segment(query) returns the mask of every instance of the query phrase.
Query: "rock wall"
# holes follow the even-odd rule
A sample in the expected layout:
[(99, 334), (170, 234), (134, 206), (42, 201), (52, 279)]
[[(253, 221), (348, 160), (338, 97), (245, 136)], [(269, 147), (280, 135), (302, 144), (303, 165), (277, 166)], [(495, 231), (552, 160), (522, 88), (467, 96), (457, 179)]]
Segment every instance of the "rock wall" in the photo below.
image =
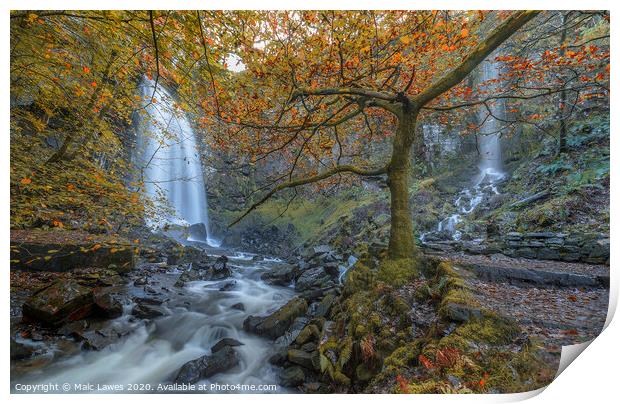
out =
[(595, 264), (609, 264), (610, 248), (609, 235), (592, 233), (582, 234), (576, 234), (545, 232), (533, 232), (527, 233), (511, 232), (485, 241), (440, 241), (425, 243), (424, 247), (432, 251), (439, 251), (448, 252), (461, 251), (472, 254), (487, 254), (501, 253), (507, 256), (511, 257), (572, 262), (585, 262)]

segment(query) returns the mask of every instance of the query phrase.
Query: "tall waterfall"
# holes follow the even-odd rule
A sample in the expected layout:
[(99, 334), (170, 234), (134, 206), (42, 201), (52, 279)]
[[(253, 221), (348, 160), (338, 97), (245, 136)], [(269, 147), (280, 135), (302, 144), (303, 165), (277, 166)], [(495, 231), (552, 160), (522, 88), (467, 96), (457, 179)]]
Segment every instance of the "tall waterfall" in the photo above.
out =
[[(479, 154), (478, 173), (473, 180), (472, 186), (462, 189), (456, 197), (453, 204), (454, 208), (453, 212), (438, 222), (435, 231), (424, 233), (420, 236), (422, 242), (444, 239), (448, 237), (454, 240), (460, 240), (462, 235), (461, 231), (457, 229), (457, 225), (463, 221), (463, 216), (471, 214), (481, 203), (486, 201), (493, 195), (499, 194), (497, 186), (506, 176), (503, 168), (501, 150), (501, 132), (502, 128), (501, 121), (505, 115), (505, 104), (499, 100), (488, 104), (488, 109), (484, 105), (480, 107), (478, 114), (480, 128), (476, 136)], [(496, 56), (491, 56), (480, 65), (478, 83), (482, 90), (489, 94), (497, 94), (500, 90), (499, 81), (501, 68), (500, 64), (494, 60)]]
[[(497, 100), (488, 105), (488, 109), (482, 105), (479, 112), (480, 131), (477, 136), (478, 149), (480, 154), (479, 175), (474, 183), (479, 184), (486, 180), (490, 182), (496, 182), (504, 177), (500, 142), (502, 125), (500, 120), (504, 118), (505, 114), (505, 103), (501, 100)], [(496, 94), (500, 89), (498, 84), (500, 76), (501, 66), (496, 62), (493, 56), (481, 63), (479, 80), (485, 91), (489, 94)]]
[(168, 224), (186, 226), (203, 223), (205, 228), (197, 241), (205, 241), (212, 245), (217, 243), (210, 237), (207, 197), (202, 167), (195, 134), (185, 113), (176, 106), (174, 97), (159, 83), (153, 96), (155, 82), (145, 78), (139, 87), (145, 103), (144, 110), (145, 114), (138, 124), (137, 149), (136, 155), (146, 194), (164, 214), (160, 213), (154, 217), (148, 218), (147, 224), (153, 228), (160, 228)]

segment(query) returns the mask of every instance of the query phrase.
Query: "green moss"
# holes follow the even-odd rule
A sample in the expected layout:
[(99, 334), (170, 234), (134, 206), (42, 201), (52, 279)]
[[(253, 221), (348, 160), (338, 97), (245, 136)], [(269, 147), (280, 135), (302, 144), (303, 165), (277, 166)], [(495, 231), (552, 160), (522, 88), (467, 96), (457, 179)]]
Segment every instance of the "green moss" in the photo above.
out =
[(299, 235), (294, 241), (298, 244), (302, 244), (323, 231), (339, 224), (343, 217), (350, 218), (355, 210), (386, 197), (387, 193), (371, 193), (360, 187), (352, 187), (345, 191), (337, 193), (326, 198), (322, 197), (312, 198), (301, 198), (290, 203), (288, 198), (275, 198), (269, 200), (258, 208), (254, 214), (259, 215), (267, 222), (282, 227), (292, 224), (296, 228)]
[(384, 361), (384, 372), (391, 375), (401, 374), (406, 368), (414, 366), (417, 362), (417, 359), (421, 351), (422, 340), (415, 340), (400, 347), (393, 351)]
[(534, 390), (548, 385), (553, 379), (556, 369), (543, 361), (535, 352), (529, 349), (525, 349), (520, 352), (498, 352), (490, 357), (486, 366), (487, 370), (486, 389), (490, 389), (506, 393), (514, 393)]
[(378, 269), (377, 278), (380, 281), (395, 287), (399, 287), (419, 277), (419, 271), (417, 262), (412, 259), (403, 259), (395, 260), (385, 259), (380, 264)]
[(377, 280), (376, 273), (367, 266), (364, 261), (360, 260), (352, 268), (347, 271), (345, 278), (343, 292), (344, 296), (349, 296), (361, 291), (368, 291), (374, 289)]
[(519, 331), (517, 324), (510, 320), (494, 314), (486, 313), (483, 317), (471, 320), (460, 326), (451, 334), (441, 339), (440, 346), (449, 346), (464, 350), (468, 348), (473, 343), (477, 344), (482, 343), (492, 345), (503, 345), (511, 342)]

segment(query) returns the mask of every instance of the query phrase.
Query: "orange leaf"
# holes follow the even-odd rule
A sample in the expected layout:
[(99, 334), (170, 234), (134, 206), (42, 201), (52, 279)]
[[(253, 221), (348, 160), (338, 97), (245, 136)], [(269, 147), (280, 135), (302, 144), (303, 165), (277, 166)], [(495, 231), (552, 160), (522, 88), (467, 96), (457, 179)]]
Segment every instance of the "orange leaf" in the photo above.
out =
[(97, 85), (97, 84), (94, 80), (91, 84), (92, 87), (96, 87)]
[(22, 178), (20, 181), (21, 184), (26, 185), (30, 184), (33, 181), (29, 178)]
[(467, 37), (469, 34), (469, 30), (465, 28), (464, 27), (461, 31), (461, 36), (463, 37)]
[(90, 68), (89, 68), (85, 66), (83, 67), (83, 71), (84, 73), (88, 73), (90, 72)]

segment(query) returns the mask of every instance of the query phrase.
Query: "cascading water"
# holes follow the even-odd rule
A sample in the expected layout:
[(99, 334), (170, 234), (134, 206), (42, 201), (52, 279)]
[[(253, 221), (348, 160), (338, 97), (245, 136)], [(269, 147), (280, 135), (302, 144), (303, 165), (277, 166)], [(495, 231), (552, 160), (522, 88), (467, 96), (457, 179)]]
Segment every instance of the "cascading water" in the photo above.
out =
[(206, 231), (195, 241), (205, 241), (211, 245), (218, 245), (210, 236), (207, 198), (202, 167), (195, 134), (185, 113), (175, 106), (174, 98), (160, 83), (155, 90), (155, 82), (145, 78), (140, 86), (141, 93), (146, 102), (144, 109), (146, 116), (141, 119), (138, 125), (137, 148), (136, 156), (140, 169), (146, 195), (153, 201), (158, 210), (157, 214), (153, 214), (148, 220), (148, 225), (153, 228), (161, 228), (169, 223), (185, 226), (203, 223)]
[[(480, 156), (478, 175), (474, 178), (472, 187), (463, 189), (457, 196), (454, 202), (455, 212), (440, 221), (435, 231), (424, 233), (420, 236), (422, 242), (429, 240), (429, 234), (436, 233), (440, 239), (445, 234), (449, 235), (453, 240), (461, 240), (462, 232), (457, 229), (457, 225), (463, 221), (462, 217), (473, 212), (475, 208), (485, 201), (491, 196), (499, 194), (497, 186), (506, 176), (502, 166), (501, 145), (501, 120), (505, 113), (505, 106), (503, 102), (497, 101), (486, 107), (482, 107), (479, 112), (480, 129), (477, 135), (477, 143)], [(492, 56), (482, 63), (479, 76), (480, 86), (487, 92), (491, 94), (497, 92), (501, 66), (495, 61), (496, 57)]]
[[(233, 338), (244, 344), (234, 348), (240, 356), (240, 363), (232, 369), (201, 380), (198, 384), (206, 387), (206, 392), (229, 392), (213, 390), (208, 387), (215, 383), (230, 385), (276, 386), (278, 369), (269, 363), (270, 356), (287, 345), (285, 339), (273, 341), (244, 331), (243, 322), (249, 315), (265, 315), (284, 305), (295, 294), (292, 288), (268, 285), (261, 279), (261, 275), (277, 264), (277, 260), (267, 259), (257, 262), (248, 255), (240, 253), (229, 256), (228, 264), (233, 274), (231, 278), (217, 281), (192, 281), (179, 288), (175, 285), (180, 271), (153, 272), (150, 278), (152, 288), (157, 288), (161, 294), (153, 295), (130, 283), (122, 289), (121, 295), (126, 301), (123, 316), (99, 324), (97, 328), (102, 335), (126, 335), (115, 343), (97, 351), (90, 350), (76, 351), (62, 347), (59, 342), (49, 347), (46, 357), (50, 363), (37, 366), (27, 365), (22, 369), (12, 369), (13, 381), (29, 384), (66, 383), (101, 385), (147, 384), (147, 390), (136, 389), (138, 393), (167, 392), (158, 388), (159, 384), (170, 385), (183, 364), (189, 361), (211, 353), (211, 347), (223, 338)], [(137, 298), (165, 300), (159, 307), (167, 313), (152, 320), (139, 320), (130, 314)], [(272, 392), (287, 392), (285, 388), (277, 386)]]

